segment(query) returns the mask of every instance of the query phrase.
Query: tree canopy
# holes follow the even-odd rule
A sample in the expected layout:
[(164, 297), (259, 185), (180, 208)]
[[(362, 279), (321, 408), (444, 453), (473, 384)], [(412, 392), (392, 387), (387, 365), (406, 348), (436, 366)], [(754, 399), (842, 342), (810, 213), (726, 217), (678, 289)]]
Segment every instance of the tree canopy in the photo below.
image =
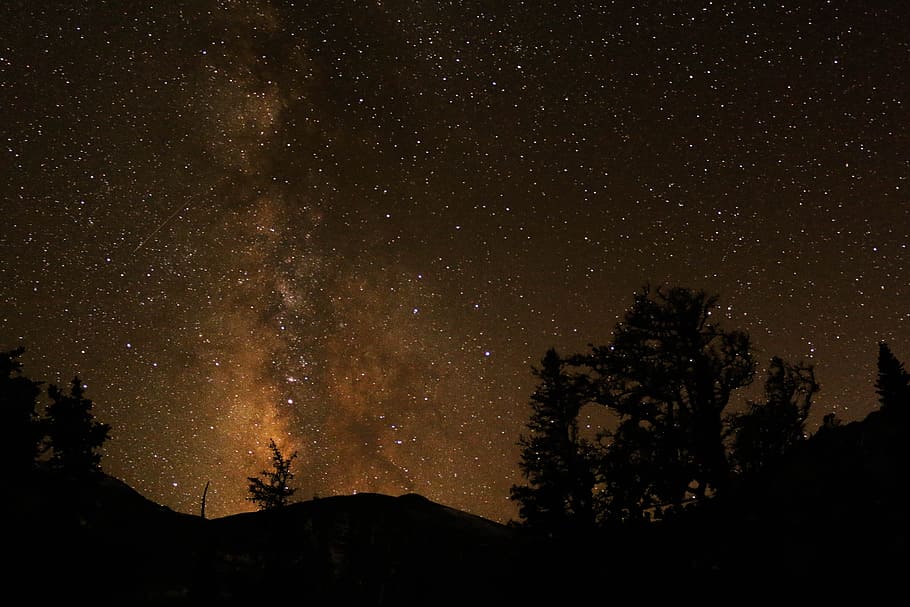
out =
[(48, 387), (48, 394), (52, 402), (47, 406), (44, 424), (52, 464), (70, 473), (82, 473), (101, 470), (101, 454), (99, 450), (108, 439), (111, 428), (108, 424), (96, 421), (92, 412), (93, 402), (85, 396), (85, 387), (79, 378), (75, 377), (71, 382), (69, 393), (65, 392), (55, 385)]
[(38, 397), (41, 392), (41, 383), (30, 379), (23, 375), (20, 357), (26, 352), (23, 347), (0, 353), (0, 463), (6, 471), (17, 475), (27, 472), (33, 467), (39, 452), (39, 446), (42, 436), (42, 429), (36, 410)]
[(92, 410), (94, 405), (85, 395), (85, 387), (77, 376), (73, 379), (68, 392), (55, 385), (47, 386), (47, 395), (51, 402), (45, 406), (43, 415), (38, 415), (37, 404), (44, 384), (30, 379), (23, 374), (20, 358), (26, 350), (22, 347), (0, 353), (0, 464), (13, 475), (21, 475), (33, 470), (39, 461), (46, 461), (52, 467), (74, 474), (98, 471), (101, 467), (101, 447), (109, 438), (111, 427), (96, 420)]
[(723, 442), (723, 417), (733, 392), (751, 383), (755, 368), (749, 335), (741, 331), (723, 329), (717, 321), (717, 296), (681, 287), (653, 289), (647, 287), (635, 295), (632, 305), (614, 331), (612, 343), (605, 346), (594, 346), (588, 354), (578, 357), (579, 363), (589, 368), (598, 389), (595, 393), (595, 400), (613, 411), (620, 417), (620, 429), (613, 437), (619, 451), (635, 450), (651, 500), (660, 503), (678, 503), (690, 497), (699, 498), (726, 485), (730, 473)]
[(528, 433), (520, 437), (519, 444), (523, 449), (519, 466), (527, 481), (527, 485), (516, 485), (511, 488), (511, 498), (518, 501), (521, 517), (530, 524), (558, 532), (578, 527), (589, 527), (593, 522), (594, 513), (592, 499), (594, 479), (589, 460), (590, 445), (579, 437), (577, 419), (580, 407), (584, 404), (587, 390), (586, 377), (567, 374), (567, 363), (551, 348), (543, 358), (540, 367), (532, 370), (541, 382), (531, 397), (532, 416), (528, 424)]
[(810, 411), (813, 397), (821, 389), (815, 379), (814, 369), (811, 365), (787, 363), (779, 357), (772, 357), (764, 389), (765, 403), (751, 403), (747, 412), (733, 417), (731, 423), (734, 435), (731, 457), (739, 473), (746, 474), (757, 472), (781, 457), (794, 445), (806, 438), (805, 423)]
[[(776, 356), (771, 360), (765, 387), (765, 403), (751, 403), (745, 413), (730, 414), (728, 410), (734, 392), (752, 384), (756, 366), (749, 334), (721, 327), (717, 295), (683, 287), (653, 288), (647, 286), (635, 294), (631, 306), (614, 329), (609, 344), (589, 346), (589, 351), (563, 358), (551, 349), (543, 359), (541, 368), (533, 370), (540, 383), (531, 398), (532, 413), (526, 434), (519, 441), (522, 451), (519, 467), (528, 484), (512, 487), (511, 498), (519, 502), (519, 515), (525, 524), (559, 530), (570, 520), (582, 527), (607, 521), (627, 522), (652, 518), (688, 503), (698, 502), (726, 489), (735, 475), (755, 471), (768, 464), (805, 436), (805, 422), (818, 387), (811, 364), (791, 364)], [(616, 422), (613, 427), (601, 429), (595, 442), (578, 437), (578, 413), (585, 404), (608, 408)]]

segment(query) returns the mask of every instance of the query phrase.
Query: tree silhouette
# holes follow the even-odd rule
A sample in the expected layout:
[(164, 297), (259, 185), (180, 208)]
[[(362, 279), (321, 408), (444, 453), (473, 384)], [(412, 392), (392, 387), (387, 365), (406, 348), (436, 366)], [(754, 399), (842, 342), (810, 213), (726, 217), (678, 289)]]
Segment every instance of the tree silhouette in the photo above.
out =
[(905, 370), (903, 364), (894, 355), (886, 342), (880, 342), (877, 365), (878, 374), (875, 385), (877, 396), (878, 394), (881, 409), (890, 411), (907, 410), (910, 406), (910, 376)]
[(642, 491), (640, 495), (608, 495), (608, 503), (618, 499), (620, 511), (635, 511), (630, 502), (636, 499), (641, 509), (650, 504), (678, 504), (690, 498), (700, 498), (727, 485), (730, 473), (724, 442), (723, 414), (733, 391), (752, 383), (754, 367), (749, 336), (745, 332), (724, 330), (715, 322), (718, 297), (701, 291), (678, 287), (653, 289), (647, 286), (635, 295), (631, 308), (614, 330), (612, 343), (605, 346), (593, 346), (588, 354), (575, 357), (575, 363), (590, 368), (596, 401), (608, 407), (619, 416), (619, 427), (613, 434), (604, 468), (606, 473), (626, 478), (625, 492)]
[(522, 448), (519, 466), (528, 484), (512, 486), (510, 493), (511, 498), (519, 503), (519, 515), (525, 524), (558, 533), (591, 527), (594, 521), (592, 497), (594, 478), (589, 456), (590, 445), (578, 435), (577, 416), (587, 394), (586, 378), (566, 374), (567, 363), (551, 348), (542, 359), (540, 368), (533, 368), (533, 374), (541, 380), (531, 398), (532, 415), (527, 426), (529, 433), (521, 436), (518, 443)]
[(272, 469), (260, 472), (260, 477), (248, 477), (249, 484), (248, 488), (250, 495), (246, 499), (255, 503), (261, 511), (285, 506), (296, 490), (288, 485), (294, 476), (290, 469), (292, 461), (297, 457), (296, 451), (286, 459), (277, 446), (274, 440), (270, 438), (269, 447), (272, 453)]
[(652, 428), (647, 427), (631, 417), (621, 421), (613, 432), (602, 432), (601, 439), (607, 443), (600, 451), (600, 456), (595, 463), (598, 490), (595, 494), (597, 518), (601, 522), (630, 523), (649, 519), (654, 511), (663, 503), (662, 495), (668, 493), (663, 487), (669, 478), (673, 478), (673, 462), (662, 456), (660, 450), (662, 442), (654, 438)]
[(79, 378), (75, 377), (71, 382), (69, 395), (55, 385), (48, 386), (48, 394), (52, 402), (46, 408), (44, 423), (47, 445), (51, 453), (50, 461), (52, 465), (72, 474), (82, 474), (101, 470), (101, 454), (99, 450), (109, 437), (110, 425), (96, 421), (92, 412), (93, 402), (85, 396), (85, 388)]
[(26, 350), (22, 346), (16, 349), (0, 353), (0, 466), (13, 475), (19, 475), (27, 472), (33, 468), (39, 452), (39, 447), (43, 432), (36, 411), (37, 398), (41, 390), (41, 382), (33, 381), (22, 375), (22, 363), (18, 360)]
[(820, 389), (815, 377), (813, 366), (804, 363), (796, 364), (787, 363), (778, 357), (773, 357), (770, 363), (764, 389), (765, 393), (765, 403), (751, 403), (748, 412), (732, 417), (730, 421), (734, 436), (731, 455), (738, 471), (744, 475), (752, 474), (764, 468), (779, 458), (796, 443), (806, 438), (805, 423), (810, 411), (813, 397)]

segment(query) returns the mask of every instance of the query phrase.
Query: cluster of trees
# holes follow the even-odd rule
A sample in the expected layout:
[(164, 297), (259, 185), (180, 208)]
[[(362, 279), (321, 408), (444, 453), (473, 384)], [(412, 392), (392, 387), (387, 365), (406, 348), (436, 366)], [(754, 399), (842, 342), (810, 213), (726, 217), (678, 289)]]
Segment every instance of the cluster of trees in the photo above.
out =
[[(111, 426), (96, 420), (93, 412), (94, 402), (85, 395), (86, 387), (77, 376), (73, 378), (67, 391), (53, 384), (47, 386), (46, 393), (50, 402), (39, 412), (39, 398), (44, 391), (44, 382), (32, 380), (23, 374), (20, 358), (26, 350), (20, 348), (0, 353), (0, 460), (10, 477), (20, 478), (34, 471), (37, 466), (42, 465), (76, 476), (101, 472), (102, 446), (110, 437)], [(269, 444), (272, 453), (272, 468), (261, 472), (260, 477), (248, 477), (250, 495), (247, 500), (254, 502), (261, 510), (285, 506), (296, 491), (288, 486), (293, 476), (290, 468), (296, 452), (286, 459), (272, 439)]]
[[(756, 367), (751, 341), (746, 332), (723, 329), (717, 321), (718, 296), (682, 287), (652, 289), (646, 286), (637, 294), (608, 345), (590, 346), (589, 351), (564, 357), (551, 348), (533, 371), (540, 382), (531, 397), (532, 415), (520, 440), (521, 456), (519, 467), (527, 483), (511, 487), (510, 497), (518, 503), (521, 523), (556, 533), (573, 533), (609, 524), (653, 520), (724, 491), (733, 484), (768, 467), (799, 442), (807, 439), (806, 421), (819, 386), (812, 365), (773, 357), (767, 368), (763, 398), (735, 414), (727, 411), (735, 392), (753, 383)], [(877, 389), (883, 409), (910, 408), (910, 379), (885, 342), (880, 345)], [(615, 421), (615, 426), (585, 437), (579, 430), (579, 412), (586, 406), (607, 407)], [(836, 425), (839, 421), (830, 414), (824, 424)]]
[(41, 460), (51, 467), (76, 476), (101, 470), (101, 447), (109, 438), (111, 427), (96, 420), (92, 411), (94, 403), (85, 396), (85, 387), (77, 376), (71, 381), (68, 391), (52, 384), (47, 387), (47, 395), (50, 401), (39, 414), (38, 399), (43, 390), (44, 383), (32, 380), (22, 374), (22, 364), (19, 359), (25, 351), (22, 347), (0, 353), (0, 461), (12, 477), (29, 474)]
[[(635, 295), (632, 305), (614, 329), (612, 342), (567, 357), (549, 349), (534, 373), (540, 382), (531, 397), (532, 416), (519, 442), (522, 450), (519, 467), (527, 483), (511, 487), (510, 498), (518, 502), (521, 522), (556, 533), (576, 532), (607, 524), (650, 520), (703, 500), (768, 467), (808, 435), (805, 426), (818, 385), (812, 365), (773, 357), (768, 365), (763, 398), (737, 413), (727, 412), (734, 392), (753, 383), (756, 365), (749, 336), (741, 331), (723, 329), (716, 320), (718, 296), (681, 287), (654, 289), (646, 287)], [(44, 384), (23, 376), (20, 348), (0, 353), (0, 461), (12, 476), (27, 474), (40, 462), (74, 475), (101, 470), (101, 447), (109, 438), (111, 427), (95, 419), (82, 382), (75, 376), (67, 391), (50, 384), (46, 391), (50, 402), (39, 415), (38, 402)], [(248, 479), (249, 500), (263, 510), (287, 506), (293, 495), (291, 465), (298, 453), (285, 457), (271, 439), (272, 467)], [(879, 344), (878, 375), (875, 385), (882, 410), (905, 415), (910, 408), (910, 376), (885, 342)], [(579, 414), (584, 406), (607, 407), (617, 421), (613, 427), (588, 436), (579, 430)], [(837, 425), (838, 420), (829, 413), (822, 427)]]

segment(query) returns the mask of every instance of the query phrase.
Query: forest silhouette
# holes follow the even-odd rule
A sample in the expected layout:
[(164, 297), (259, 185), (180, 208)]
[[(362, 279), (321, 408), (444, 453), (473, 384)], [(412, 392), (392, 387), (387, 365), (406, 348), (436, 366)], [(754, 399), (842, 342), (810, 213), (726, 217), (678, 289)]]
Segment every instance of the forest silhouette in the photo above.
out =
[[(519, 440), (522, 483), (511, 487), (510, 498), (517, 502), (519, 519), (505, 526), (412, 495), (397, 497), (364, 494), (291, 502), (294, 453), (286, 458), (271, 440), (272, 468), (248, 479), (250, 498), (261, 511), (212, 520), (186, 515), (153, 503), (103, 472), (100, 452), (112, 428), (93, 417), (93, 404), (77, 376), (66, 390), (28, 378), (21, 363), (22, 347), (0, 353), (0, 459), (8, 481), (4, 486), (4, 519), (16, 531), (9, 547), (17, 558), (4, 572), (33, 599), (81, 597), (105, 604), (228, 604), (288, 600), (325, 604), (452, 604), (502, 602), (540, 604), (627, 599), (646, 604), (744, 604), (807, 597), (823, 602), (840, 597), (847, 584), (871, 601), (897, 591), (906, 563), (905, 485), (910, 377), (887, 343), (879, 342), (875, 387), (879, 408), (863, 420), (846, 424), (830, 413), (813, 433), (806, 426), (819, 385), (812, 365), (775, 356), (767, 362), (761, 398), (734, 408), (738, 393), (755, 381), (757, 364), (749, 335), (722, 327), (717, 296), (693, 289), (643, 287), (607, 342), (566, 356), (550, 348), (532, 370), (539, 383), (530, 397), (530, 418)], [(586, 407), (604, 407), (617, 422), (593, 433), (579, 431), (579, 414)], [(46, 588), (48, 553), (68, 564), (58, 572), (68, 583)]]
[[(648, 521), (698, 503), (772, 464), (807, 435), (805, 425), (818, 385), (812, 365), (772, 357), (764, 387), (764, 401), (750, 403), (746, 412), (728, 412), (733, 393), (752, 383), (756, 366), (748, 334), (725, 330), (716, 321), (718, 296), (680, 287), (659, 289), (644, 287), (614, 331), (611, 344), (590, 346), (589, 352), (563, 357), (551, 348), (534, 371), (540, 383), (531, 398), (533, 412), (526, 435), (518, 441), (522, 449), (521, 469), (528, 484), (512, 487), (511, 497), (519, 502), (523, 523), (545, 529), (551, 533), (586, 532), (596, 525)], [(594, 440), (579, 435), (578, 414), (587, 405), (607, 407), (619, 420), (614, 429), (601, 429)]]

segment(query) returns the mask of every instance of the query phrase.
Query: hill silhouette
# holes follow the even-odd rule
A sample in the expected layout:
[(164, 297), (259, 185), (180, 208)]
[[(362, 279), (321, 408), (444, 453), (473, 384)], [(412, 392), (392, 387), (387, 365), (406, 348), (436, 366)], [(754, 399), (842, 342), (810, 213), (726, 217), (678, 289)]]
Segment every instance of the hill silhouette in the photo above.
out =
[(410, 494), (397, 497), (377, 494), (325, 497), (280, 508), (208, 520), (170, 510), (147, 499), (122, 482), (101, 473), (81, 480), (43, 469), (24, 481), (4, 484), (3, 521), (10, 531), (4, 577), (33, 603), (60, 599), (89, 601), (95, 604), (170, 605), (263, 603), (388, 605), (523, 604), (561, 604), (589, 598), (604, 602), (634, 598), (646, 605), (673, 599), (677, 604), (756, 604), (771, 599), (786, 600), (801, 596), (820, 601), (843, 597), (845, 592), (861, 591), (868, 599), (897, 592), (906, 566), (906, 519), (903, 495), (907, 429), (906, 417), (880, 411), (852, 424), (823, 429), (768, 471), (700, 507), (643, 527), (606, 529), (582, 538), (559, 540), (535, 535), (526, 529), (501, 524)]
[(902, 580), (907, 566), (906, 492), (907, 418), (902, 412), (875, 411), (862, 421), (820, 430), (808, 440), (801, 443), (774, 466), (704, 506), (661, 527), (661, 548), (675, 547), (689, 555), (687, 565), (706, 585), (750, 604), (801, 598), (816, 603), (828, 601), (841, 605), (852, 592), (861, 595), (865, 604), (889, 604), (905, 593)]

